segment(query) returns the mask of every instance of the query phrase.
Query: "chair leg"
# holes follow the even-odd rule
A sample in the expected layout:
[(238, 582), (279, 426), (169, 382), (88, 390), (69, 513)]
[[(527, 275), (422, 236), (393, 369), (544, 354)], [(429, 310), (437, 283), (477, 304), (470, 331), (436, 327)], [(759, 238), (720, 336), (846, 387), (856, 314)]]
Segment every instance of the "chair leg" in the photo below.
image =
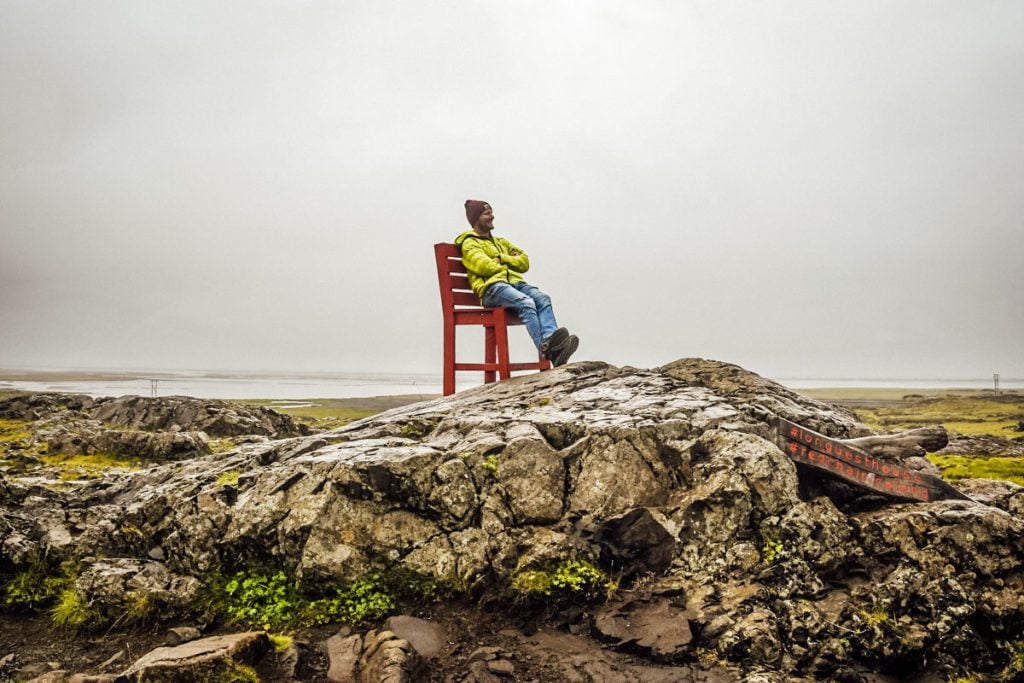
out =
[[(496, 351), (495, 326), (485, 326), (485, 363), (492, 364), (496, 362)], [(484, 383), (492, 383), (496, 381), (496, 374), (494, 370), (484, 370)]]
[(453, 322), (445, 321), (443, 339), (443, 395), (447, 396), (455, 393), (455, 326)]
[(498, 373), (501, 379), (507, 379), (511, 377), (508, 339), (507, 322), (506, 313), (505, 309), (497, 309), (495, 312), (495, 336), (497, 355), (498, 369)]

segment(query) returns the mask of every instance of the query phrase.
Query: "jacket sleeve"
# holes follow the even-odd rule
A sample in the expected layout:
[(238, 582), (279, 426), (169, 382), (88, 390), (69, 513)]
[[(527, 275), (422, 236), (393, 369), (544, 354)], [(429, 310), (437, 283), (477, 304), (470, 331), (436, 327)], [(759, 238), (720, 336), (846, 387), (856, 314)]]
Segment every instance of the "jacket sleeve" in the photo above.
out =
[(464, 240), (461, 246), (462, 262), (470, 272), (485, 279), (504, 271), (506, 267), (494, 260), (475, 239)]
[[(501, 239), (502, 244), (508, 252), (501, 255), (502, 262), (507, 265), (513, 270), (520, 273), (528, 272), (530, 264), (528, 255), (522, 250), (517, 247), (507, 240)], [(518, 251), (518, 255), (510, 255), (514, 251)]]

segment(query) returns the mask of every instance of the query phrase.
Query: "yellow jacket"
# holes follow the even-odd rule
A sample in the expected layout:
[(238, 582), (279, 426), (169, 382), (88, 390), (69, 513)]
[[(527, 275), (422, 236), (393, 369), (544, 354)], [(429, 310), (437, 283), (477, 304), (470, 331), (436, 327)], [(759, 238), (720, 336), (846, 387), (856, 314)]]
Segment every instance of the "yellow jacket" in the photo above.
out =
[(529, 270), (529, 259), (526, 253), (504, 238), (496, 237), (480, 237), (474, 230), (469, 230), (456, 237), (455, 244), (461, 248), (462, 261), (468, 272), (469, 283), (474, 293), (482, 299), (487, 288), (497, 282), (517, 283), (526, 281), (521, 275)]

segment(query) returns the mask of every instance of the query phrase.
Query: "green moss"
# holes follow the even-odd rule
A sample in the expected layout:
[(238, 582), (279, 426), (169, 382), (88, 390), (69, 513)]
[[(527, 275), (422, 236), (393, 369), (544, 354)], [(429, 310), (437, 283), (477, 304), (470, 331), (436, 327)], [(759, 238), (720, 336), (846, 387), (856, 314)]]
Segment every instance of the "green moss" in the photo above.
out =
[(229, 452), (237, 448), (237, 444), (231, 438), (223, 438), (209, 441), (209, 448), (211, 453), (218, 454)]
[(520, 571), (513, 576), (511, 583), (513, 590), (525, 595), (537, 595), (563, 597), (576, 597), (581, 596), (589, 598), (615, 590), (618, 586), (613, 582), (608, 580), (605, 574), (598, 567), (584, 560), (567, 560), (560, 563)]
[(30, 439), (32, 435), (30, 428), (33, 422), (29, 421), (5, 419), (0, 419), (0, 444), (18, 443)]
[(220, 474), (215, 483), (216, 486), (228, 486), (237, 487), (239, 480), (240, 472), (237, 470), (230, 470)]
[(73, 586), (63, 590), (57, 603), (51, 610), (51, 616), (56, 625), (79, 628), (96, 621), (98, 615), (85, 601)]
[(928, 454), (927, 458), (942, 470), (943, 477), (953, 482), (968, 478), (984, 478), (1005, 480), (1024, 485), (1024, 458), (1016, 457), (977, 457), (969, 456)]
[(103, 473), (110, 470), (129, 471), (141, 469), (146, 463), (138, 459), (129, 458), (107, 453), (95, 453), (82, 455), (73, 455), (55, 454), (38, 456), (41, 462), (58, 470), (58, 475), (62, 480), (91, 479), (102, 477)]
[(888, 623), (890, 620), (890, 616), (888, 612), (882, 609), (877, 609), (877, 608), (870, 611), (864, 610), (860, 610), (858, 614), (863, 623), (871, 627), (879, 626)]
[(268, 636), (275, 651), (279, 653), (283, 652), (293, 647), (294, 641), (292, 637), (284, 634), (270, 634)]
[(140, 623), (149, 621), (154, 617), (158, 615), (161, 609), (162, 605), (161, 601), (149, 591), (136, 591), (128, 594), (129, 600), (127, 610), (123, 618), (126, 621), (130, 623)]
[(255, 669), (248, 665), (232, 660), (228, 665), (223, 674), (220, 678), (218, 683), (260, 683), (259, 677)]

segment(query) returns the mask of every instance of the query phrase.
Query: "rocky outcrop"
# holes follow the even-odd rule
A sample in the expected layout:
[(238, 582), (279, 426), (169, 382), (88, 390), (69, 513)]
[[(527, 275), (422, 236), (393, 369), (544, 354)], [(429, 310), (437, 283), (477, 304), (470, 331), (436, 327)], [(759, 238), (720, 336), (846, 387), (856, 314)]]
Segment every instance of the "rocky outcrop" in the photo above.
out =
[(116, 398), (93, 398), (79, 394), (22, 394), (0, 401), (0, 419), (33, 421), (31, 436), (14, 448), (16, 454), (30, 457), (40, 454), (86, 455), (100, 453), (125, 458), (149, 461), (186, 460), (211, 453), (210, 440), (245, 437), (251, 440), (261, 437), (277, 439), (309, 434), (308, 428), (289, 417), (265, 407), (178, 396), (155, 398), (124, 396)]
[[(0, 544), (13, 564), (28, 553), (79, 558), (89, 571), (104, 558), (135, 558), (125, 566), (166, 588), (242, 566), (283, 566), (303, 589), (318, 590), (357, 579), (373, 568), (416, 571), (469, 596), (510, 594), (518, 576), (575, 558), (595, 563), (619, 583), (597, 614), (577, 610), (576, 623), (611, 644), (665, 664), (704, 658), (788, 677), (848, 678), (867, 668), (903, 677), (917, 672), (1001, 671), (1024, 634), (1024, 554), (1020, 488), (1005, 483), (973, 499), (899, 504), (877, 497), (857, 500), (809, 493), (809, 477), (775, 444), (777, 416), (839, 440), (872, 436), (850, 411), (808, 399), (736, 366), (688, 358), (651, 371), (582, 362), (394, 410), (322, 434), (243, 445), (230, 453), (173, 463), (60, 493), (46, 490), (3, 509)], [(399, 657), (404, 640), (373, 634), (395, 673), (419, 664)], [(117, 612), (120, 599), (80, 582), (82, 598)]]

